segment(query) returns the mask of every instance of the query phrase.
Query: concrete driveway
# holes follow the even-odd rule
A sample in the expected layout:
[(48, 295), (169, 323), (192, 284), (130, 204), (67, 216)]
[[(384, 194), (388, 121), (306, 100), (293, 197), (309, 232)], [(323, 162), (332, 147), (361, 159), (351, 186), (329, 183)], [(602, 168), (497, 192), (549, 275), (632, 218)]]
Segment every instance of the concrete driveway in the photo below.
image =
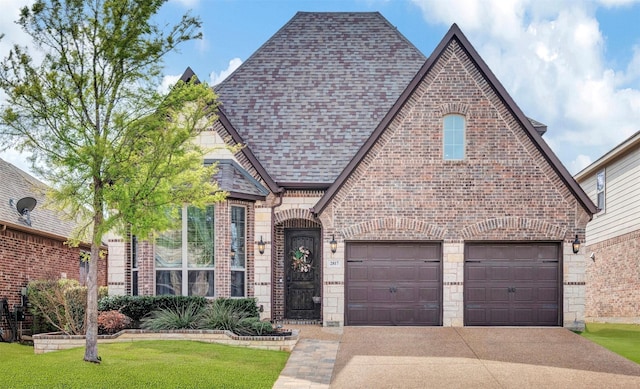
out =
[(573, 387), (590, 388), (640, 388), (640, 365), (619, 356), (563, 328), (494, 328), (390, 327), (344, 327), (335, 361), (330, 387), (335, 388), (565, 388)]

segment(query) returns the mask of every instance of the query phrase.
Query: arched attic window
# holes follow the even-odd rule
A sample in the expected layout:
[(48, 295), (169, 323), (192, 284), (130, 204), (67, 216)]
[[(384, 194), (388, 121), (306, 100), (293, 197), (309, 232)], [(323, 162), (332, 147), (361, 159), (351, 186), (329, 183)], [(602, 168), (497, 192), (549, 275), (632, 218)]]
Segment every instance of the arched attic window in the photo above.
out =
[(444, 117), (443, 124), (443, 160), (464, 160), (465, 156), (465, 133), (466, 125), (464, 116), (457, 114), (449, 114)]

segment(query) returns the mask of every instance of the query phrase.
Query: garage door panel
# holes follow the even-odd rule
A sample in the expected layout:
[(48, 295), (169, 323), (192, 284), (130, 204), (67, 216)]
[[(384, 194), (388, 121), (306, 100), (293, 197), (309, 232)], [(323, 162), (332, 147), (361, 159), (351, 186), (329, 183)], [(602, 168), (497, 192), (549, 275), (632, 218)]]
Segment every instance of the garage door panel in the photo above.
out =
[(419, 290), (419, 301), (424, 302), (433, 302), (438, 301), (440, 294), (440, 286), (435, 286), (433, 287), (420, 287)]
[(376, 265), (369, 268), (369, 273), (370, 277), (369, 277), (368, 281), (374, 281), (378, 282), (385, 281), (392, 281), (394, 277), (394, 271), (391, 266), (387, 265)]
[(466, 291), (466, 301), (471, 303), (472, 302), (482, 302), (486, 301), (487, 297), (486, 288), (484, 287), (469, 287)]
[(407, 266), (409, 265), (400, 265), (395, 267), (395, 279), (399, 281), (412, 281), (414, 282), (420, 280), (419, 276), (421, 275), (419, 272), (419, 268), (415, 265)]
[(508, 288), (504, 287), (493, 287), (488, 289), (490, 290), (489, 297), (490, 297), (488, 302), (490, 303), (497, 302), (504, 302), (509, 301), (510, 295), (508, 291)]
[(517, 287), (513, 293), (513, 297), (514, 301), (519, 302), (534, 302), (538, 299), (534, 289), (529, 287), (523, 287), (519, 286), (521, 287)]
[(538, 288), (538, 301), (544, 303), (548, 302), (557, 303), (559, 298), (558, 293), (558, 289), (556, 288), (548, 288), (540, 287), (542, 288)]
[[(347, 243), (347, 253), (346, 306), (345, 321), (347, 325), (441, 325), (442, 281), (441, 245), (437, 243), (424, 243), (364, 242), (362, 243)], [(365, 306), (353, 306), (354, 303), (361, 303)], [(367, 270), (350, 271), (351, 268)], [(350, 256), (351, 254), (358, 255), (359, 259)], [(361, 289), (366, 289), (366, 297)]]
[(487, 268), (481, 265), (477, 264), (469, 264), (469, 265), (466, 270), (466, 277), (470, 280), (486, 280), (487, 278)]
[(522, 243), (470, 243), (465, 245), (464, 284), (465, 314), (465, 325), (541, 325), (558, 326), (561, 322), (561, 312), (558, 307), (561, 306), (561, 244), (549, 242)]
[(558, 263), (557, 265), (557, 263), (553, 266), (548, 266), (542, 267), (538, 269), (537, 276), (538, 280), (545, 281), (558, 281), (559, 277)]
[(513, 269), (513, 275), (512, 279), (516, 281), (526, 281), (535, 280), (537, 272), (535, 266), (515, 266)]
[(360, 266), (350, 266), (347, 272), (348, 274), (348, 279), (352, 280), (353, 281), (367, 281), (369, 278), (369, 273), (367, 268)]
[(350, 297), (350, 301), (355, 302), (366, 302), (368, 299), (368, 289), (366, 286), (360, 287), (350, 286), (347, 291)]
[(511, 270), (509, 267), (503, 266), (491, 266), (490, 265), (488, 274), (489, 278), (493, 281), (505, 280), (509, 280), (511, 277)]

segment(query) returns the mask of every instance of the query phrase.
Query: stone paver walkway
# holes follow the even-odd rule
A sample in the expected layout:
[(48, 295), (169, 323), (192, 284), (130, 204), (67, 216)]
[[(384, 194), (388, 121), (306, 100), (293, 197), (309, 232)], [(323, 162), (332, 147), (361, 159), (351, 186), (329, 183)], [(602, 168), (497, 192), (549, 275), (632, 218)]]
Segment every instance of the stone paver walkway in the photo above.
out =
[(285, 367), (272, 388), (276, 389), (324, 389), (329, 388), (340, 340), (342, 329), (324, 329), (319, 326), (303, 326), (300, 330), (300, 338), (290, 356)]

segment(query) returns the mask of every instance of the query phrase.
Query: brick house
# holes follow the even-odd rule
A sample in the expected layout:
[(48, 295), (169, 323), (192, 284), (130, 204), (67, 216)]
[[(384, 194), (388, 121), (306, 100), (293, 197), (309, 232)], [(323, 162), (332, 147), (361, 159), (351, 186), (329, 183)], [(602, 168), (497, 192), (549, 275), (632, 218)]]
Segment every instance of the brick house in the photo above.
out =
[[(31, 280), (68, 278), (82, 281), (86, 278), (87, 264), (80, 261), (81, 250), (90, 251), (90, 246), (82, 244), (78, 247), (72, 248), (65, 244), (74, 228), (75, 224), (61, 217), (58, 213), (45, 207), (45, 185), (28, 174), (0, 158), (0, 299), (7, 299), (9, 309), (13, 312), (14, 306), (22, 305), (22, 296), (23, 290)], [(100, 286), (107, 286), (107, 259), (100, 263), (98, 282)], [(35, 208), (28, 214), (19, 214), (18, 209), (25, 203), (30, 202), (29, 198), (36, 200)], [(0, 324), (5, 330), (6, 322), (0, 318)], [(28, 199), (21, 203), (20, 199)]]
[(587, 285), (586, 298), (586, 316), (589, 321), (640, 323), (640, 140), (640, 132), (637, 132), (580, 172), (575, 177), (599, 209), (586, 229), (586, 252), (593, 259), (587, 261), (586, 278)]
[[(118, 292), (146, 294), (173, 293), (256, 297), (265, 317), (277, 321), (312, 321), (328, 326), (353, 325), (536, 325), (580, 327), (584, 324), (585, 268), (587, 259), (582, 248), (575, 254), (571, 248), (576, 236), (581, 239), (596, 207), (541, 138), (546, 126), (525, 116), (455, 24), (428, 58), (423, 55), (379, 13), (311, 13), (299, 12), (222, 83), (214, 87), (221, 102), (217, 123), (198, 140), (206, 146), (244, 144), (244, 148), (234, 155), (219, 151), (208, 154), (209, 161), (219, 161), (239, 179), (218, 180), (230, 194), (227, 201), (202, 211), (183, 206), (183, 229), (162, 235), (155, 244), (121, 244), (116, 266), (122, 269), (123, 285)], [(207, 231), (212, 247), (203, 259), (205, 241), (192, 232)], [(194, 76), (189, 68), (183, 78)]]

